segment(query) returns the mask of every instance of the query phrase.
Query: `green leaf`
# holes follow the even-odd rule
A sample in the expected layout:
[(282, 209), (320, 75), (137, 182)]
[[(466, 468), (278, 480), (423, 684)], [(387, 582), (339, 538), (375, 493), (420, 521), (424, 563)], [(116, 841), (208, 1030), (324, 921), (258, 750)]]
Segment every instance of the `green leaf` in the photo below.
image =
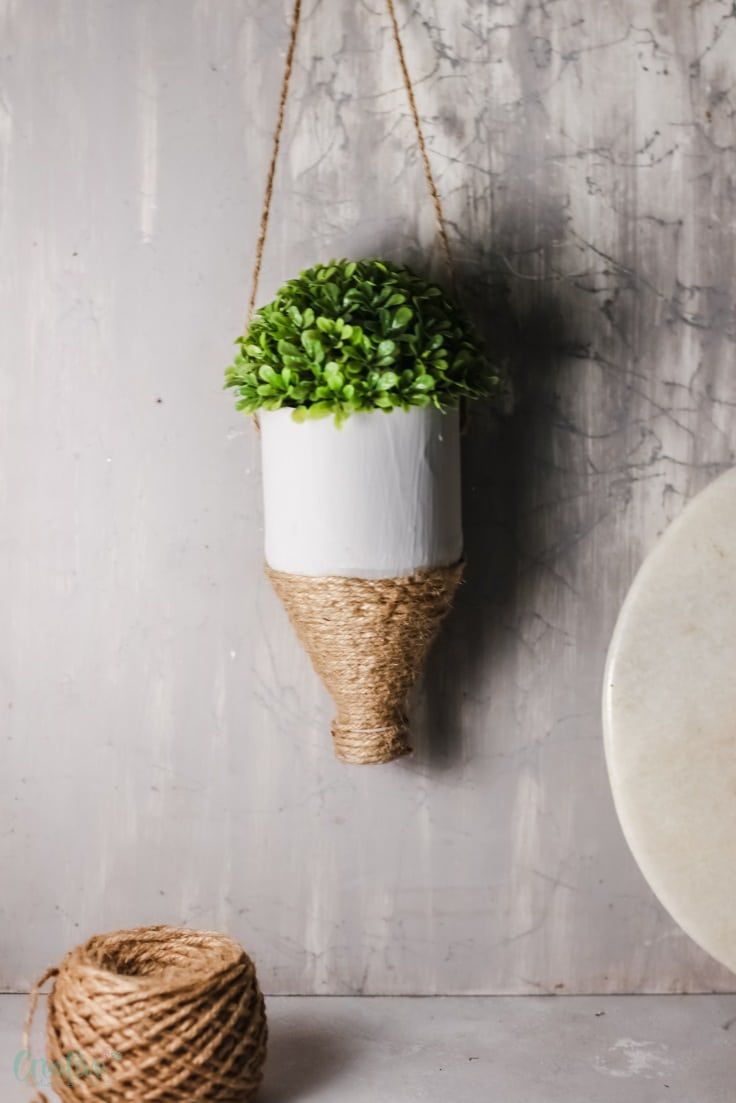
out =
[(407, 306), (401, 306), (395, 313), (393, 317), (392, 324), (393, 328), (401, 328), (407, 325), (413, 316), (412, 310)]
[(310, 358), (319, 364), (324, 358), (325, 352), (320, 335), (319, 330), (315, 329), (311, 329), (302, 332), (301, 337), (301, 343)]
[(336, 284), (328, 282), (324, 284), (324, 288), (323, 289), (329, 300), (332, 304), (336, 306), (339, 300), (339, 290)]

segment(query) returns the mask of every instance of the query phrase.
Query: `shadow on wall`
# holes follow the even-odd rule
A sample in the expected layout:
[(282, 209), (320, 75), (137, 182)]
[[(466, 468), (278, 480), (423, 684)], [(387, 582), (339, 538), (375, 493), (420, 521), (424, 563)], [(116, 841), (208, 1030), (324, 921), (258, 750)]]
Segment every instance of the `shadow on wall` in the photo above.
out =
[(459, 262), (457, 281), (461, 301), (490, 350), (501, 352), (511, 381), (510, 411), (500, 415), (480, 402), (471, 407), (464, 437), (462, 485), (466, 570), (454, 607), (432, 651), (412, 714), (416, 762), (430, 769), (446, 770), (466, 757), (462, 728), (467, 703), (486, 708), (493, 690), (493, 669), (509, 649), (516, 621), (534, 577), (535, 547), (526, 545), (526, 521), (544, 489), (545, 467), (537, 458), (549, 452), (556, 421), (554, 396), (563, 350), (570, 351), (572, 336), (566, 332), (561, 309), (550, 284), (540, 281), (531, 283), (525, 306), (515, 315), (509, 302), (510, 289), (501, 260), (491, 256), (484, 264)]

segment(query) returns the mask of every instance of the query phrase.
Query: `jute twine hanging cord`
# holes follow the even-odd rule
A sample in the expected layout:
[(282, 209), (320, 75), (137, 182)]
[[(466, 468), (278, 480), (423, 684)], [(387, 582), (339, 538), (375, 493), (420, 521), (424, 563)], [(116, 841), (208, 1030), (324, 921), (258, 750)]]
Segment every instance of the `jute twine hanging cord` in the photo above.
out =
[[(279, 155), (302, 12), (302, 0), (295, 0), (290, 25), (290, 33), (280, 91), (276, 122), (272, 139), (272, 148), (266, 180), (250, 285), (246, 329), (255, 309), (270, 218), (274, 184)], [(454, 264), (446, 227), (446, 221), (440, 195), (433, 174), (426, 140), (421, 122), (401, 36), (394, 0), (386, 0), (386, 5), (405, 89), (419, 149), (426, 183), (435, 214), (438, 234), (450, 279), (454, 280)]]
[[(337, 757), (346, 763), (365, 764), (388, 762), (410, 752), (405, 702), (462, 576), (462, 564), (415, 571), (406, 577), (377, 579), (303, 576), (267, 569), (268, 575), (316, 669), (338, 706), (331, 732)], [(302, 12), (301, 0), (295, 0), (254, 260), (246, 326), (254, 313), (269, 223), (274, 183)], [(450, 279), (454, 283), (454, 268), (442, 203), (434, 177), (403, 45), (394, 0), (385, 1), (427, 187), (436, 217), (437, 231)]]
[[(223, 935), (168, 927), (148, 927), (96, 936), (69, 953), (58, 968), (50, 969), (33, 988), (23, 1041), (24, 1052), (30, 1056), (30, 1032), (40, 989), (47, 980), (54, 978), (47, 1011), (47, 1062), (53, 1089), (64, 1103), (242, 1103), (252, 1097), (260, 1084), (267, 1040), (265, 1009), (252, 962), (237, 943)], [(38, 1091), (34, 1103), (50, 1103), (43, 1091)]]

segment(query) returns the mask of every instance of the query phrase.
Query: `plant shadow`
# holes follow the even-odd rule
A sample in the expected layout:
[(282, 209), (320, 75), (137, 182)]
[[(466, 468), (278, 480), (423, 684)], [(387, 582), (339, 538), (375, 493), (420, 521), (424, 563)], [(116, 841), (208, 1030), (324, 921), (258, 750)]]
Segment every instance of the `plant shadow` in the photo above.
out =
[(303, 1098), (312, 1098), (325, 1084), (344, 1073), (353, 1061), (353, 1052), (348, 1042), (340, 1037), (334, 1026), (306, 1024), (298, 1014), (287, 1014), (269, 1022), (268, 1056), (263, 1086), (258, 1095), (259, 1103), (294, 1103)]
[[(462, 500), (466, 571), (453, 608), (431, 652), (413, 711), (417, 767), (432, 771), (453, 768), (468, 755), (468, 744), (463, 738), (463, 724), (476, 710), (486, 710), (494, 690), (495, 675), (507, 653), (517, 617), (534, 576), (534, 547), (529, 545), (526, 520), (539, 497), (540, 467), (537, 457), (555, 430), (554, 394), (564, 352), (568, 356), (576, 344), (567, 330), (559, 302), (546, 280), (530, 284), (513, 310), (510, 304), (510, 290), (499, 258), (489, 257), (480, 272), (478, 263), (459, 264), (456, 281), (459, 298), (488, 348), (500, 353), (509, 383), (508, 410), (500, 412), (481, 402), (471, 405), (462, 441)], [(476, 718), (467, 726), (477, 728)]]

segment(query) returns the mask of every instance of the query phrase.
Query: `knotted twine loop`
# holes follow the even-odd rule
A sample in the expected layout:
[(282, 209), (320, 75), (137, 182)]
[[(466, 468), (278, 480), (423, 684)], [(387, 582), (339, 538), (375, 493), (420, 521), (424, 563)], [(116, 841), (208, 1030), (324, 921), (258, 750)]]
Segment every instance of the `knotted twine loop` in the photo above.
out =
[[(275, 127), (272, 138), (272, 151), (267, 174), (252, 273), (247, 317), (244, 329), (247, 330), (255, 308), (269, 223), (275, 176), (279, 154), (302, 11), (302, 0), (295, 0), (290, 25), (290, 34), (283, 73)], [(436, 217), (437, 228), (451, 284), (455, 283), (455, 271), (441, 198), (433, 174), (427, 144), (417, 106), (414, 90), (407, 63), (394, 4), (394, 0), (385, 0), (397, 54), (422, 161), (425, 179)]]
[(463, 571), (462, 562), (451, 566), (419, 570), (408, 576), (374, 579), (335, 576), (325, 577), (301, 576), (266, 568), (266, 572), (285, 607), (294, 628), (337, 707), (332, 733), (336, 756), (343, 762), (363, 765), (389, 762), (411, 752), (405, 708), (407, 694), (414, 684), (441, 623), (449, 609)]
[[(47, 1057), (53, 1089), (64, 1103), (243, 1103), (252, 1098), (261, 1082), (267, 1039), (265, 1007), (252, 962), (237, 943), (221, 934), (157, 926), (98, 935), (72, 951), (34, 986), (24, 1036), (24, 1050), (29, 1054), (30, 1029), (41, 985), (54, 976), (47, 1012)], [(36, 1103), (49, 1103), (40, 1091)]]

